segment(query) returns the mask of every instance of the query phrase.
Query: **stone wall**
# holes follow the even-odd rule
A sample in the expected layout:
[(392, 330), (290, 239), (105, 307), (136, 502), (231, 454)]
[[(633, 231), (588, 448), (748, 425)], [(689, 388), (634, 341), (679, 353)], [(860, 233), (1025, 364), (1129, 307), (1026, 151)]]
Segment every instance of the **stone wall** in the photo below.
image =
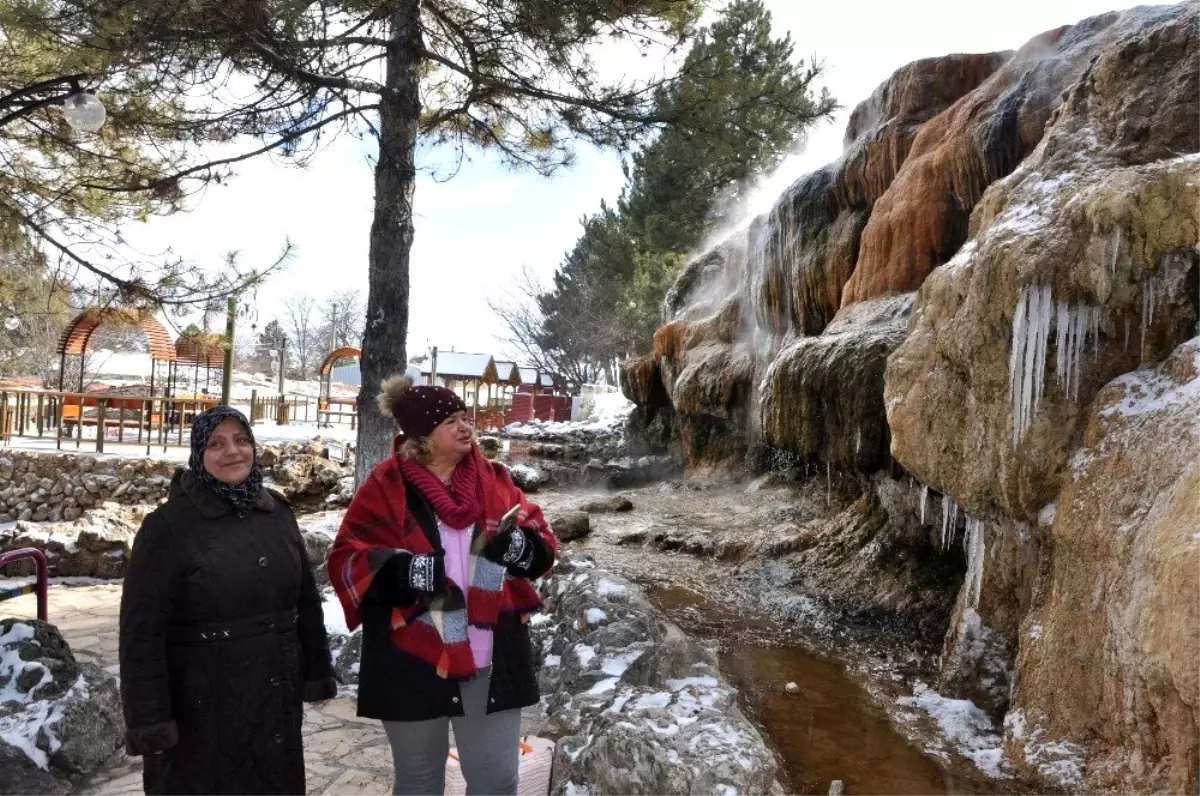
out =
[(14, 451), (0, 457), (0, 524), (15, 521), (51, 522), (70, 521), (80, 518), (86, 510), (106, 502), (112, 502), (125, 505), (152, 504), (165, 497), (171, 477), (177, 465), (173, 462), (149, 459), (133, 460), (70, 454), (46, 454)]

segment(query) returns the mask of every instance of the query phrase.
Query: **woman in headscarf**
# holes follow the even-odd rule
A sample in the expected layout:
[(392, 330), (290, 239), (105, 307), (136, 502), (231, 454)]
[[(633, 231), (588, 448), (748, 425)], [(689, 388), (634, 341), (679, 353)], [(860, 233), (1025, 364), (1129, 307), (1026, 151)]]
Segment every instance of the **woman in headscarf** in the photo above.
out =
[(302, 701), (323, 701), (336, 695), (321, 603), (297, 523), (285, 499), (264, 487), (253, 434), (243, 415), (224, 405), (197, 416), (192, 429), (190, 462), (171, 482), (168, 502), (147, 516), (135, 540), (125, 576), (120, 616), (120, 678), (129, 753), (144, 756), (144, 792), (170, 794), (304, 794), (305, 774), (301, 735)]
[(531, 582), (552, 568), (557, 543), (538, 506), (528, 501), (503, 466), (488, 460), (477, 447), (465, 404), (452, 390), (435, 386), (413, 386), (409, 377), (394, 377), (384, 383), (379, 407), (398, 421), (397, 454), (374, 468), (352, 501), (329, 556), (329, 573), (351, 629), (363, 625), (357, 714), (382, 720), (391, 745), (395, 771), (394, 794), (443, 794), (451, 723), (468, 794), (515, 794), (518, 780), (520, 709), (539, 701), (527, 620), (542, 604)]

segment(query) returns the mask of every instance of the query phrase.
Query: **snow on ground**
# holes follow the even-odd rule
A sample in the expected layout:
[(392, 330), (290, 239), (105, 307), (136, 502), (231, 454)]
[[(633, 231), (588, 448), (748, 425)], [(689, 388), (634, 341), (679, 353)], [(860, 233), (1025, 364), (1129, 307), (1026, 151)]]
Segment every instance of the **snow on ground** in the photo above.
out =
[[(1007, 776), (1002, 764), (1002, 738), (986, 714), (969, 700), (953, 699), (942, 696), (918, 681), (911, 696), (898, 698), (897, 702), (900, 707), (923, 712), (936, 723), (939, 733), (956, 752), (973, 761), (980, 770), (992, 777), (1003, 778)], [(925, 750), (930, 754), (945, 759), (946, 755), (945, 749), (935, 744)], [(903, 718), (914, 719), (916, 714), (906, 714)]]
[(526, 423), (514, 423), (505, 427), (504, 434), (515, 437), (537, 437), (555, 434), (583, 433), (588, 434), (620, 434), (627, 418), (634, 406), (620, 392), (615, 393), (600, 393), (595, 396), (595, 407), (589, 419), (578, 421), (544, 421), (536, 420)]
[(335, 592), (330, 587), (323, 596), (322, 608), (324, 615), (324, 623), (328, 634), (349, 635), (350, 631), (346, 622), (343, 608)]

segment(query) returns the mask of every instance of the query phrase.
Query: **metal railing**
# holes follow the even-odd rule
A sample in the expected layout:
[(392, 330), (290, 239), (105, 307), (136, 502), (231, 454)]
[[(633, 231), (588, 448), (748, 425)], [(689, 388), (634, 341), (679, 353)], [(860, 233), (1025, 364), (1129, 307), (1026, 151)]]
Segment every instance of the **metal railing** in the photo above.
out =
[(17, 597), (36, 590), (37, 596), (37, 611), (38, 619), (44, 622), (48, 620), (48, 563), (44, 553), (40, 550), (35, 548), (23, 548), (0, 553), (0, 570), (11, 563), (28, 558), (34, 559), (36, 565), (37, 577), (36, 583), (24, 584), (13, 587), (0, 586), (0, 601)]

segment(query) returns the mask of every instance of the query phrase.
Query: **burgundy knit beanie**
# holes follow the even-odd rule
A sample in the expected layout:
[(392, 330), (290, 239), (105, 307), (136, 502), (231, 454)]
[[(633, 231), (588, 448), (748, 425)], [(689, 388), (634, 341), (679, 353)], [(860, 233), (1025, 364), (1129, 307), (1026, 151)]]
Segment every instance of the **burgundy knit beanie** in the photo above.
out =
[(381, 411), (395, 417), (405, 438), (414, 439), (427, 436), (448, 417), (456, 412), (468, 410), (465, 403), (457, 394), (445, 387), (420, 385), (414, 387), (409, 376), (391, 377), (383, 383), (379, 401)]

